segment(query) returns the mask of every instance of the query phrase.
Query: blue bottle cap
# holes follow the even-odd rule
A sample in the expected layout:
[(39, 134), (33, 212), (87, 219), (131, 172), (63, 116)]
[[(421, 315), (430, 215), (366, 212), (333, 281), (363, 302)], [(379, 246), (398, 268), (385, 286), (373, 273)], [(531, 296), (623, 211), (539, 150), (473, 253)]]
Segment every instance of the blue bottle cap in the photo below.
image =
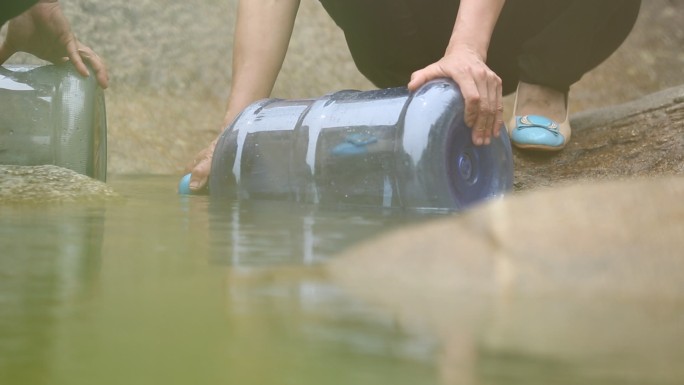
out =
[(181, 179), (178, 186), (178, 194), (185, 195), (190, 195), (193, 193), (192, 192), (189, 186), (191, 177), (191, 176), (190, 172), (181, 178)]

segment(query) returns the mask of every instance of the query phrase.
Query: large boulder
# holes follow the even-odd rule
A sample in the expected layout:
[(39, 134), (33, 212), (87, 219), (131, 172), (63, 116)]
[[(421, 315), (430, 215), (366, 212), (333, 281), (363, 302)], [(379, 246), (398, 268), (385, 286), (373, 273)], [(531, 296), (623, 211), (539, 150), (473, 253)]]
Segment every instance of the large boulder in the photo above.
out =
[(332, 279), (356, 297), (390, 313), (405, 332), (429, 333), (441, 342), (437, 367), (445, 384), (500, 383), (681, 383), (684, 378), (681, 362), (684, 358), (684, 204), (684, 176), (578, 183), (565, 187), (542, 188), (490, 202), (463, 214), (397, 230), (348, 250), (329, 263), (325, 270)]
[(464, 293), (483, 295), (511, 293), (568, 297), (671, 298), (684, 299), (684, 177), (633, 179), (608, 182), (591, 181), (560, 187), (544, 188), (489, 202), (464, 213), (400, 229), (352, 248), (331, 262), (331, 270), (334, 276), (353, 287), (368, 288), (370, 295), (385, 293), (400, 300), (411, 293), (432, 293), (442, 297), (456, 297)]

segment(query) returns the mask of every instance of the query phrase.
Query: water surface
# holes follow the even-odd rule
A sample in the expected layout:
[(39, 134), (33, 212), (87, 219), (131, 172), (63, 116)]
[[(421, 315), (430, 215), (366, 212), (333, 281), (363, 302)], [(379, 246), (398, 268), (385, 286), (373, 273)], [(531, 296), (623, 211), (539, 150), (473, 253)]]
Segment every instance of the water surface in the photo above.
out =
[[(112, 187), (127, 197), (125, 201), (103, 204), (25, 205), (0, 207), (0, 384), (320, 384), (435, 383), (432, 359), (436, 345), (434, 337), (407, 333), (396, 325), (391, 315), (351, 297), (315, 272), (317, 265), (351, 243), (422, 217), (369, 210), (319, 210), (282, 203), (211, 202), (206, 196), (178, 196), (175, 191), (176, 177), (111, 177)], [(281, 268), (289, 270), (285, 278), (274, 279)]]
[(681, 384), (684, 380), (684, 307), (680, 304), (637, 304), (591, 300), (572, 303), (561, 298), (511, 300), (492, 305), (475, 298), (441, 301), (429, 298), (413, 307), (392, 311), (357, 298), (321, 273), (323, 264), (341, 250), (395, 228), (445, 215), (382, 211), (368, 209), (303, 207), (281, 202), (212, 202), (205, 196), (178, 196), (175, 191), (177, 177), (113, 176), (109, 183), (127, 198), (121, 202), (0, 206), (0, 384), (147, 384), (421, 384)]

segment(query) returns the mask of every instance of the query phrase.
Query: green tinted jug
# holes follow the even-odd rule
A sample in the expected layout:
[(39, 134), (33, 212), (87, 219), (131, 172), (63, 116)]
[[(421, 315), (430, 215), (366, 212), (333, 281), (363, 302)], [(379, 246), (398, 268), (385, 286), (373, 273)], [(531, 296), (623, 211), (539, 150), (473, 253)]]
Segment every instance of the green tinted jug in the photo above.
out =
[(50, 164), (60, 166), (103, 181), (106, 179), (106, 119), (104, 95), (92, 76), (86, 78), (79, 74), (70, 63), (62, 65), (35, 66), (31, 65), (6, 65), (0, 67), (0, 164), (23, 165), (28, 166)]

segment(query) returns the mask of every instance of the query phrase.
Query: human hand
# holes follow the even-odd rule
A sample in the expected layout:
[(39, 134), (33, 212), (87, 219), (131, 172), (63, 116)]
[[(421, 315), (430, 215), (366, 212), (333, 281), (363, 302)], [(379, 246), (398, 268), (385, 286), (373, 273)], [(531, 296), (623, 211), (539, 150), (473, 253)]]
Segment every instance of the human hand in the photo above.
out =
[(196, 155), (191, 163), (186, 166), (185, 173), (191, 173), (191, 177), (189, 185), (190, 190), (194, 193), (201, 193), (207, 186), (208, 178), (210, 173), (214, 151), (219, 138), (217, 137), (204, 149)]
[(473, 50), (466, 47), (457, 47), (452, 49), (439, 61), (413, 73), (408, 86), (409, 90), (414, 91), (430, 80), (444, 77), (453, 79), (459, 86), (465, 102), (465, 114), (464, 118), (466, 125), (472, 128), (472, 140), (475, 145), (486, 145), (490, 143), (492, 135), (498, 138), (503, 122), (503, 108), (502, 81), (485, 63), (484, 59)]
[(95, 72), (95, 77), (102, 88), (108, 87), (108, 75), (105, 63), (94, 51), (87, 46), (79, 42), (72, 32), (69, 23), (60, 8), (57, 0), (40, 0), (36, 5), (20, 15), (9, 21), (6, 38), (0, 47), (0, 65), (16, 52), (26, 52), (56, 64), (70, 60), (81, 75), (88, 76), (89, 72), (86, 61)]

